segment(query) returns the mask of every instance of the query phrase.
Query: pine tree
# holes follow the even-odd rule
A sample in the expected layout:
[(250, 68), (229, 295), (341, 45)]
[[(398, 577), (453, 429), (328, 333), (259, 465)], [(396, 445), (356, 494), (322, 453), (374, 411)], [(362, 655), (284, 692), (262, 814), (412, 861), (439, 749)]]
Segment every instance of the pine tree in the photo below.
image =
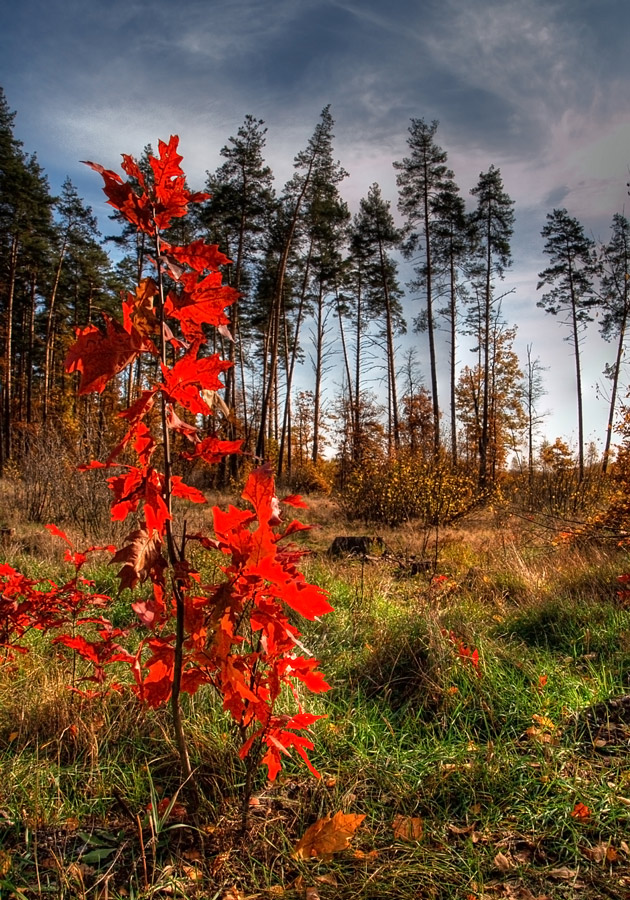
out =
[(488, 453), (490, 441), (490, 373), (493, 318), (493, 308), (498, 301), (494, 294), (494, 279), (503, 277), (504, 271), (511, 263), (510, 239), (512, 235), (514, 219), (513, 202), (504, 190), (500, 170), (493, 166), (485, 173), (481, 173), (476, 187), (470, 193), (477, 198), (477, 207), (470, 221), (474, 228), (477, 248), (476, 274), (479, 280), (478, 288), (479, 310), (479, 346), (482, 358), (483, 377), (480, 404), (481, 428), (479, 438), (479, 486), (482, 490), (487, 486), (489, 478), (489, 464)]
[(457, 337), (459, 325), (459, 308), (461, 301), (467, 298), (465, 279), (473, 247), (473, 237), (463, 198), (459, 194), (457, 186), (452, 182), (435, 197), (432, 206), (435, 218), (432, 231), (433, 253), (436, 287), (440, 297), (446, 297), (446, 304), (438, 311), (446, 319), (449, 335), (450, 405), (451, 455), (453, 463), (457, 463), (457, 419), (456, 396), (457, 368)]
[(53, 365), (55, 336), (59, 333), (57, 318), (58, 294), (61, 281), (62, 271), (68, 255), (79, 256), (82, 249), (99, 236), (96, 219), (90, 207), (85, 206), (71, 180), (67, 177), (62, 186), (61, 196), (55, 200), (54, 255), (52, 277), (46, 303), (46, 321), (44, 343), (42, 406), (42, 420), (46, 421), (48, 414), (50, 395), (53, 384)]
[(14, 340), (15, 328), (30, 318), (35, 299), (37, 278), (33, 281), (32, 261), (34, 256), (27, 251), (37, 245), (40, 252), (42, 243), (50, 238), (52, 200), (46, 178), (35, 156), (27, 157), (13, 134), (14, 114), (9, 109), (4, 93), (0, 90), (0, 301), (3, 318), (2, 381), (2, 433), (0, 443), (0, 475), (7, 459), (11, 457), (14, 410), (14, 401), (19, 405), (19, 397), (15, 396), (15, 376), (20, 372), (15, 366), (16, 358)]
[[(213, 174), (208, 174), (206, 186), (212, 198), (201, 210), (201, 219), (210, 240), (218, 244), (220, 248), (232, 261), (226, 272), (226, 281), (239, 292), (240, 296), (230, 309), (230, 328), (233, 340), (228, 347), (228, 357), (234, 366), (226, 373), (225, 401), (228, 406), (234, 406), (242, 416), (245, 434), (249, 428), (249, 414), (245, 378), (245, 361), (248, 339), (247, 331), (248, 309), (253, 302), (252, 292), (256, 279), (256, 267), (260, 260), (264, 234), (269, 225), (276, 203), (273, 187), (273, 174), (263, 157), (267, 130), (262, 121), (248, 114), (237, 132), (220, 151), (225, 161)], [(237, 371), (240, 383), (237, 391)], [(236, 462), (237, 458), (233, 456), (230, 462)], [(237, 401), (240, 393), (240, 409)]]
[(453, 190), (453, 174), (446, 164), (448, 154), (434, 141), (439, 122), (434, 121), (429, 124), (423, 119), (412, 119), (408, 139), (410, 156), (393, 164), (398, 173), (399, 199), (398, 208), (407, 220), (407, 238), (405, 248), (406, 255), (411, 258), (422, 249), (425, 261), (415, 268), (420, 283), (424, 288), (426, 301), (426, 316), (420, 320), (426, 323), (429, 344), (432, 398), (434, 415), (434, 434), (436, 455), (440, 444), (440, 409), (438, 392), (437, 364), (435, 338), (434, 303), (435, 269), (433, 258), (433, 228), (435, 217), (434, 200), (443, 190)]
[(607, 341), (616, 340), (616, 354), (614, 363), (605, 370), (612, 380), (609, 408), (609, 412), (602, 468), (604, 475), (608, 468), (620, 373), (623, 357), (630, 311), (630, 223), (624, 215), (614, 214), (611, 227), (612, 233), (609, 243), (602, 250), (601, 298), (603, 313), (600, 323), (600, 332)]
[(402, 293), (397, 278), (397, 266), (388, 252), (399, 248), (401, 240), (401, 232), (395, 226), (388, 202), (384, 200), (378, 184), (372, 184), (366, 198), (361, 199), (359, 211), (353, 222), (352, 243), (356, 254), (361, 260), (363, 314), (369, 319), (378, 322), (385, 340), (390, 427), (388, 431), (389, 451), (399, 450), (401, 441), (400, 414), (397, 390), (395, 358), (395, 336), (406, 331), (401, 302)]
[(551, 265), (539, 274), (538, 290), (545, 286), (550, 288), (536, 304), (550, 314), (563, 316), (563, 323), (571, 329), (568, 339), (572, 343), (575, 360), (578, 421), (578, 464), (580, 482), (584, 474), (584, 439), (583, 406), (580, 349), (581, 337), (592, 316), (590, 311), (597, 302), (594, 292), (594, 242), (585, 235), (582, 225), (564, 209), (554, 209), (547, 217), (547, 222), (541, 233), (545, 241), (544, 252), (550, 257)]

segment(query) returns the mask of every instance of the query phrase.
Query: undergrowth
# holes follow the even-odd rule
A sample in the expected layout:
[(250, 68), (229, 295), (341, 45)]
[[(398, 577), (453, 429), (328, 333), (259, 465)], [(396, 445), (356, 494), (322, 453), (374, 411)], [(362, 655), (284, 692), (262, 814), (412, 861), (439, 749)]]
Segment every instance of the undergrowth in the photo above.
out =
[[(313, 711), (328, 716), (314, 726), (317, 737), (313, 761), (323, 778), (316, 780), (290, 764), (272, 787), (260, 777), (252, 803), (248, 833), (240, 830), (240, 793), (245, 777), (225, 715), (211, 695), (184, 699), (192, 762), (205, 800), (194, 817), (180, 801), (177, 758), (163, 710), (142, 710), (123, 693), (105, 693), (92, 705), (67, 689), (73, 674), (72, 654), (35, 633), (30, 636), (31, 654), (0, 665), (0, 897), (194, 898), (300, 897), (312, 886), (320, 898), (458, 898), (625, 897), (630, 887), (630, 850), (626, 842), (630, 820), (630, 710), (609, 703), (630, 693), (630, 609), (618, 594), (616, 577), (626, 570), (626, 557), (616, 548), (557, 546), (541, 540), (537, 547), (478, 540), (462, 526), (459, 546), (453, 533), (442, 543), (436, 573), (407, 574), (396, 559), (331, 561), (322, 553), (307, 562), (306, 577), (330, 591), (334, 613), (306, 627), (303, 644), (319, 656), (333, 689), (310, 703)], [(366, 814), (349, 848), (326, 862), (293, 858), (293, 847), (310, 824), (337, 811)], [(422, 821), (421, 839), (403, 840), (392, 830), (396, 815)], [(111, 584), (112, 570), (101, 563), (90, 573), (98, 587)], [(124, 593), (115, 613), (125, 619)]]

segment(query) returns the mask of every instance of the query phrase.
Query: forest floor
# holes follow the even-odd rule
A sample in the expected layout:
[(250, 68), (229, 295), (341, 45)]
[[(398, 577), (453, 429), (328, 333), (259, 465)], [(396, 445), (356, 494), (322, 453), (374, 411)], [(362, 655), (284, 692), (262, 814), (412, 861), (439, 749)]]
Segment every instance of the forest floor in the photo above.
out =
[[(67, 690), (73, 661), (41, 635), (30, 640), (30, 653), (0, 665), (0, 898), (207, 898), (211, 900), (378, 898), (536, 899), (630, 897), (630, 713), (630, 689), (630, 610), (616, 579), (630, 568), (627, 552), (613, 542), (567, 543), (554, 541), (555, 523), (496, 511), (482, 511), (435, 535), (413, 526), (375, 531), (346, 523), (332, 501), (320, 501), (310, 519), (321, 526), (303, 539), (314, 552), (303, 564), (308, 578), (330, 591), (334, 613), (304, 627), (303, 642), (318, 659), (333, 689), (306, 702), (308, 710), (327, 715), (314, 726), (312, 761), (323, 777), (316, 779), (290, 760), (273, 785), (260, 776), (242, 829), (243, 771), (230, 725), (211, 697), (185, 698), (185, 722), (202, 804), (192, 813), (186, 786), (181, 789), (167, 711), (145, 711), (127, 695), (110, 693), (91, 703)], [(55, 574), (63, 564), (47, 539), (32, 536), (15, 534), (2, 558), (31, 575)], [(325, 552), (335, 534), (381, 535), (385, 550), (365, 559), (331, 559)], [(340, 848), (314, 857), (295, 848), (308, 827), (328, 816), (327, 834), (341, 833)], [(105, 560), (91, 571), (98, 590), (115, 590), (115, 573)], [(123, 597), (112, 610), (120, 625), (133, 616)]]

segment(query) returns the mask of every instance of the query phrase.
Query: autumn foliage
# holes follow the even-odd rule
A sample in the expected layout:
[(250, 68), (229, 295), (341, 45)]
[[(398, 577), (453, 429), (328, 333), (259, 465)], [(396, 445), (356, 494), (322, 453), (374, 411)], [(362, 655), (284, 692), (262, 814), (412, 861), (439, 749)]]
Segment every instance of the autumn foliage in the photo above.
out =
[[(188, 191), (175, 136), (150, 159), (151, 174), (147, 177), (130, 156), (124, 155), (122, 166), (130, 181), (95, 163), (87, 163), (103, 176), (108, 202), (153, 243), (155, 278), (146, 278), (122, 300), (122, 321), (103, 314), (103, 326), (80, 327), (66, 360), (66, 371), (80, 375), (79, 393), (99, 392), (141, 356), (155, 362), (143, 370), (154, 372), (121, 415), (126, 431), (105, 460), (92, 460), (84, 468), (107, 470), (113, 520), (131, 523), (122, 546), (75, 551), (65, 534), (53, 526), (49, 529), (67, 543), (66, 560), (74, 566), (74, 575), (66, 584), (35, 583), (5, 564), (0, 569), (0, 644), (21, 651), (20, 639), (29, 628), (58, 631), (55, 639), (92, 665), (91, 682), (103, 685), (109, 665), (128, 664), (137, 697), (151, 707), (171, 703), (177, 744), (185, 776), (191, 775), (179, 704), (180, 692), (195, 694), (203, 685), (217, 690), (241, 737), (241, 757), (265, 764), (272, 780), (280, 770), (282, 758), (295, 751), (314, 772), (306, 752), (314, 747), (307, 730), (318, 717), (303, 711), (296, 688), (298, 682), (314, 693), (329, 689), (316, 661), (304, 652), (290, 612), (312, 619), (331, 610), (325, 591), (307, 582), (297, 566), (301, 555), (286, 539), (306, 527), (295, 520), (283, 523), (283, 509), (305, 506), (298, 495), (277, 500), (271, 467), (263, 464), (250, 475), (242, 495), (249, 508), (213, 509), (214, 534), (191, 533), (173, 518), (173, 498), (205, 504), (204, 494), (174, 472), (178, 459), (201, 460), (211, 465), (240, 449), (240, 443), (202, 432), (202, 417), (211, 417), (213, 396), (230, 364), (208, 350), (208, 333), (213, 327), (229, 338), (227, 308), (237, 297), (235, 290), (223, 284), (219, 268), (230, 261), (215, 247), (198, 240), (184, 247), (168, 242), (162, 234), (195, 203), (209, 196)], [(132, 654), (126, 647), (127, 632), (114, 628), (103, 614), (112, 598), (93, 593), (93, 584), (80, 573), (91, 552), (112, 552), (111, 562), (119, 566), (120, 589), (137, 593), (132, 603), (141, 637)], [(221, 576), (215, 583), (206, 583), (189, 556), (193, 546), (216, 555)], [(278, 700), (286, 690), (297, 705), (293, 714), (278, 710)], [(185, 449), (174, 455), (173, 435)], [(90, 640), (80, 630), (89, 626)]]

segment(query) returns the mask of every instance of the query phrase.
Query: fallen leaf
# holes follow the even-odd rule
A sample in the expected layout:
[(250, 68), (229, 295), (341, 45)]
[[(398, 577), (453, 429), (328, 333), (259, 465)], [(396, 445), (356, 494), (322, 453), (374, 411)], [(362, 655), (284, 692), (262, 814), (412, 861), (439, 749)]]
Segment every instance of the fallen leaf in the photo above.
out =
[(514, 864), (512, 860), (507, 856), (501, 852), (498, 852), (494, 858), (494, 864), (500, 871), (504, 873), (509, 871), (514, 868)]
[(548, 744), (552, 742), (552, 738), (550, 733), (536, 726), (531, 726), (525, 731), (525, 735), (536, 742)]
[(221, 900), (245, 900), (245, 896), (240, 892), (236, 886), (232, 886), (225, 891), (221, 896)]
[(334, 886), (338, 884), (337, 880), (335, 876), (332, 872), (316, 877), (315, 880), (323, 884), (328, 884)]
[(578, 872), (565, 866), (555, 868), (548, 871), (548, 875), (553, 879), (571, 881), (577, 878)]
[(452, 833), (458, 835), (464, 835), (469, 834), (475, 829), (473, 824), (465, 826), (457, 826), (452, 824), (448, 824), (448, 830)]
[(185, 865), (183, 868), (183, 872), (186, 877), (190, 880), (194, 882), (201, 881), (203, 877), (202, 871), (199, 867)]
[(366, 852), (358, 849), (352, 853), (353, 858), (358, 859), (374, 859), (378, 857), (379, 851), (375, 849)]
[(339, 852), (347, 848), (356, 830), (365, 818), (365, 814), (345, 814), (341, 812), (336, 812), (333, 817), (326, 817), (319, 820), (309, 827), (295, 847), (293, 854), (294, 858), (303, 859), (318, 858), (323, 860), (330, 859), (334, 853)]
[(607, 851), (609, 848), (608, 844), (601, 843), (593, 847), (581, 847), (580, 849), (583, 855), (589, 860), (600, 863), (606, 859)]
[(392, 826), (395, 838), (405, 841), (418, 841), (422, 839), (423, 835), (423, 820), (418, 817), (409, 817), (398, 815), (393, 820)]
[(574, 808), (569, 815), (577, 820), (582, 821), (586, 820), (590, 818), (591, 812), (589, 808), (584, 804), (580, 802), (577, 802), (574, 807)]
[(552, 731), (556, 729), (555, 723), (549, 718), (543, 715), (533, 714), (532, 717), (532, 721), (543, 728)]
[(305, 900), (321, 900), (320, 895), (316, 887), (307, 887), (305, 895)]
[(551, 900), (551, 898), (547, 895), (534, 896), (530, 889), (524, 886), (519, 886), (506, 884), (501, 886), (504, 890), (504, 893), (508, 900)]

